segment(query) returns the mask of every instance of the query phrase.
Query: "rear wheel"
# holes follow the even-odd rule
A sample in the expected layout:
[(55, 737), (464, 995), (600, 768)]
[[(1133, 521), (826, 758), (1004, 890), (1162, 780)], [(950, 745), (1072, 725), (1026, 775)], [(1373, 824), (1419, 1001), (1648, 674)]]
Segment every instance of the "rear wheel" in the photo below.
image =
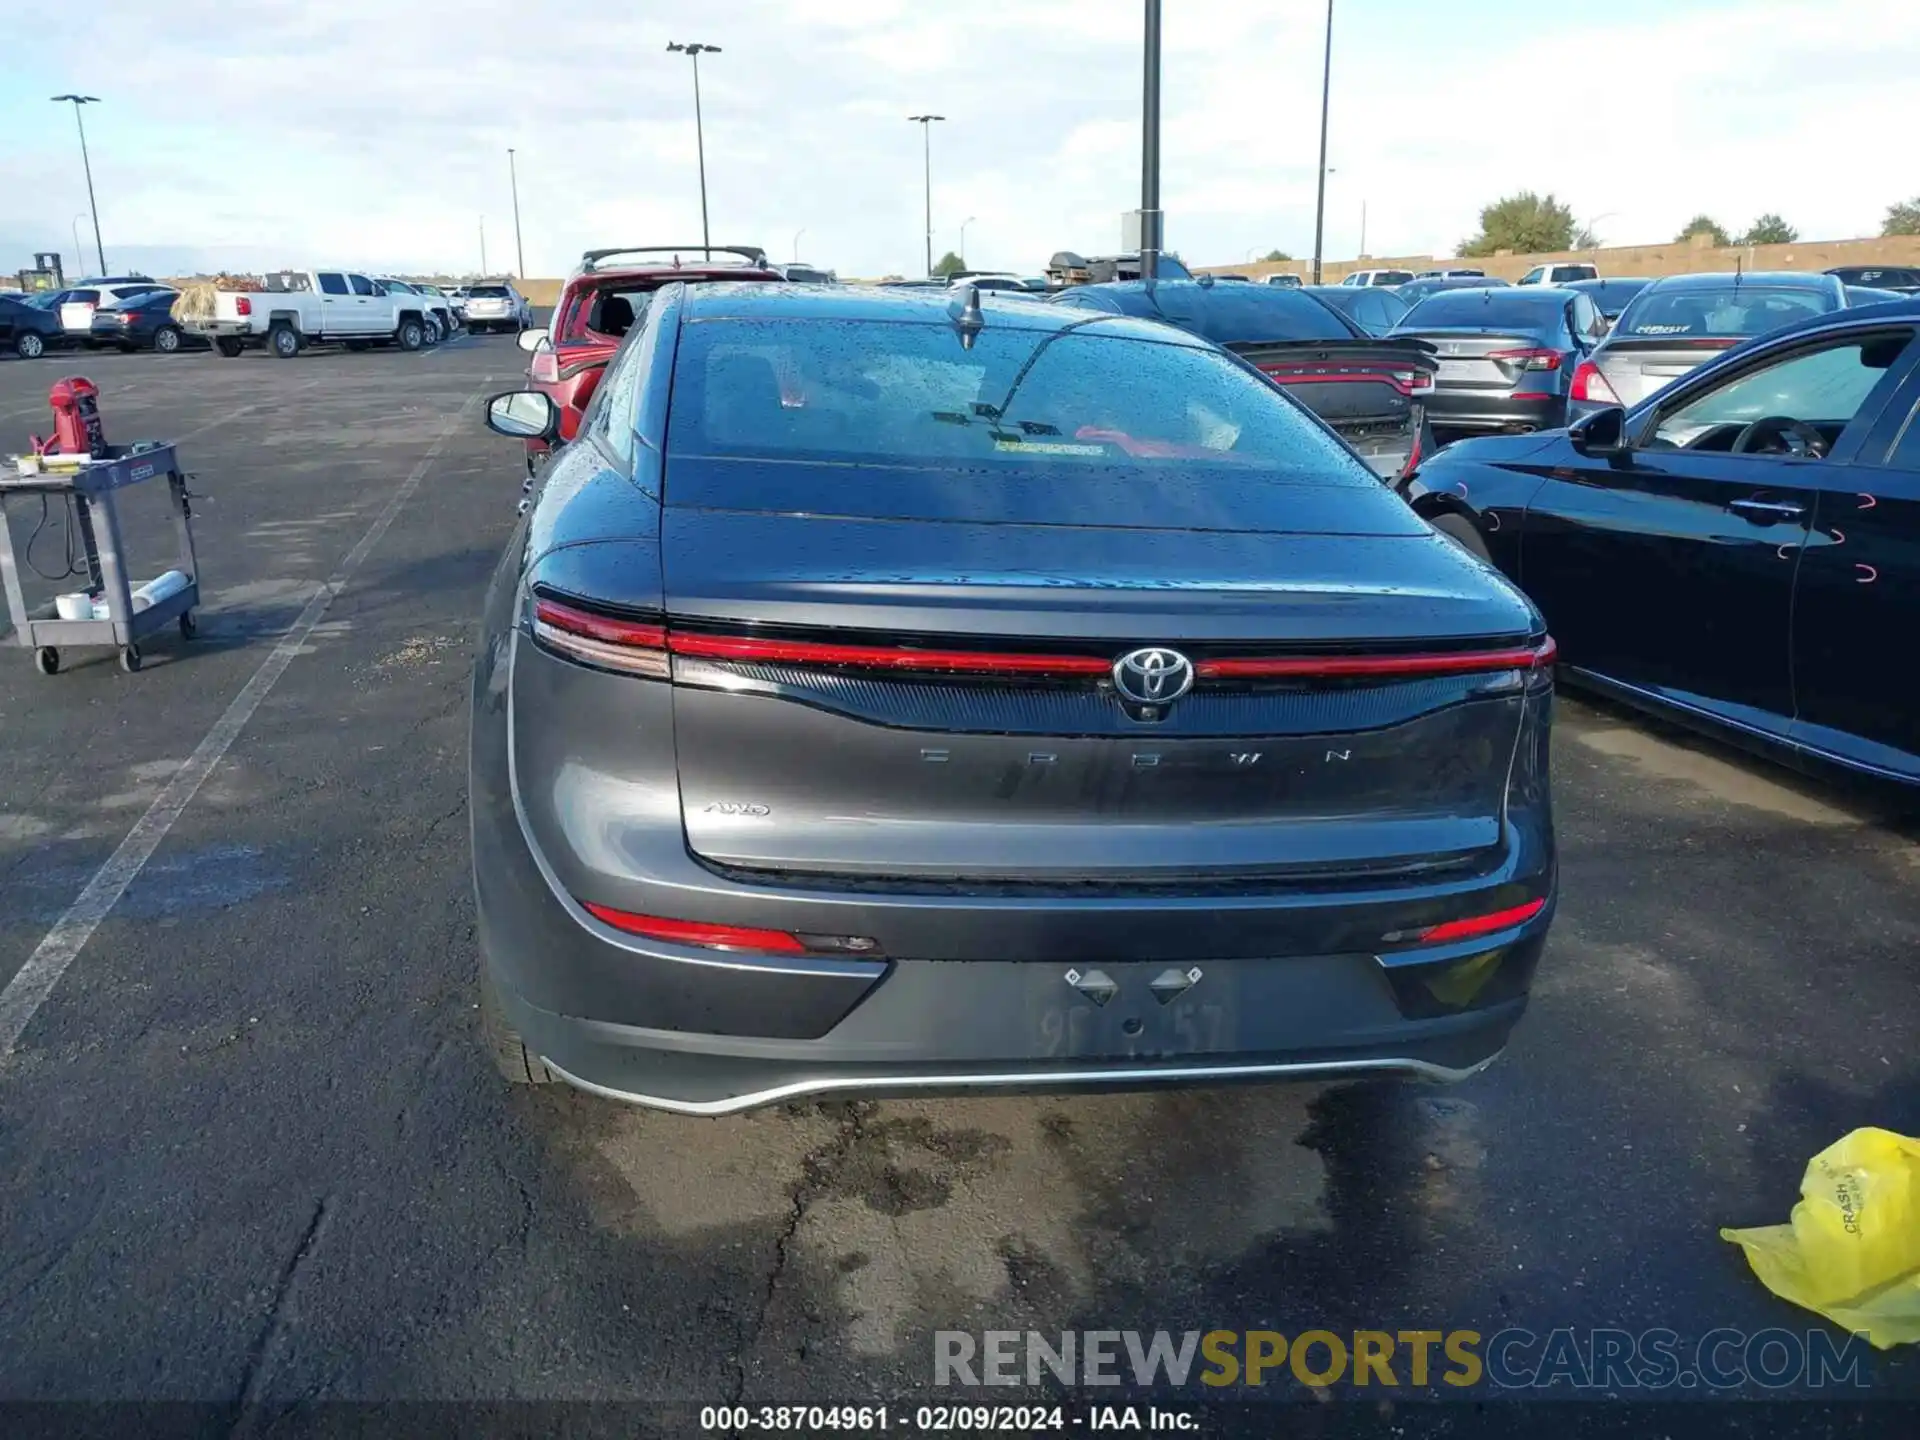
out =
[(1429, 523), (1438, 531), (1464, 550), (1482, 560), (1491, 563), (1490, 553), (1477, 527), (1463, 516), (1451, 512), (1429, 518)]
[(551, 1084), (558, 1079), (540, 1058), (529, 1051), (504, 1014), (494, 983), (483, 961), (479, 979), (482, 1040), (488, 1054), (503, 1077), (512, 1084)]
[(395, 341), (401, 350), (409, 352), (418, 351), (422, 346), (425, 333), (421, 323), (417, 318), (407, 317), (400, 322), (395, 333)]
[(17, 355), (24, 359), (36, 359), (43, 355), (46, 347), (44, 340), (37, 332), (22, 330), (15, 335), (14, 346)]
[(271, 327), (268, 338), (269, 348), (276, 358), (286, 359), (296, 357), (301, 348), (301, 338), (297, 330), (285, 322), (278, 322)]
[(237, 358), (243, 353), (243, 342), (236, 338), (219, 337), (214, 339), (213, 344), (215, 353), (224, 358)]
[(442, 329), (437, 317), (431, 311), (423, 323), (425, 332), (425, 344), (429, 346), (438, 345), (444, 337)]
[(181, 332), (173, 325), (163, 325), (156, 330), (152, 340), (152, 346), (155, 351), (166, 354), (177, 353), (181, 347)]

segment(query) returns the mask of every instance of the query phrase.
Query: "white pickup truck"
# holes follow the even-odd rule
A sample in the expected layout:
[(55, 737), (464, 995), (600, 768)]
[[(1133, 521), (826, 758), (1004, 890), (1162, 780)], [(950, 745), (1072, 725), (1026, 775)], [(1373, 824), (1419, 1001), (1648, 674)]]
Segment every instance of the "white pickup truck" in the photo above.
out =
[(388, 342), (408, 351), (418, 350), (428, 340), (430, 323), (418, 294), (389, 293), (381, 283), (356, 271), (324, 270), (269, 273), (263, 290), (215, 290), (210, 313), (177, 315), (185, 331), (208, 339), (218, 355), (232, 358), (251, 346), (265, 345), (276, 358), (291, 358), (308, 344), (341, 342), (351, 350)]

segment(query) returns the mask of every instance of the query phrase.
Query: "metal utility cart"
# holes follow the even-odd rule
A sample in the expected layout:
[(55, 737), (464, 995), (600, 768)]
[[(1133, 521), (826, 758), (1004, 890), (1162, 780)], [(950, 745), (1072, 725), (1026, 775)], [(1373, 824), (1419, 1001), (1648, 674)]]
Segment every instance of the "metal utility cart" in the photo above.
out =
[[(47, 676), (58, 671), (62, 646), (117, 647), (121, 669), (131, 672), (141, 668), (141, 641), (171, 624), (187, 639), (195, 633), (194, 609), (199, 605), (198, 571), (192, 532), (190, 499), (173, 444), (146, 444), (111, 448), (106, 458), (44, 456), (39, 473), (21, 475), (12, 459), (0, 473), (0, 573), (17, 644), (34, 649), (36, 667)], [(107, 619), (67, 619), (28, 613), (5, 502), (17, 495), (66, 498), (72, 502), (71, 520), (82, 542), (90, 592), (98, 592), (107, 604)], [(186, 586), (136, 613), (123, 551), (115, 493), (132, 486), (164, 476), (172, 503), (179, 546), (178, 568), (188, 577)]]

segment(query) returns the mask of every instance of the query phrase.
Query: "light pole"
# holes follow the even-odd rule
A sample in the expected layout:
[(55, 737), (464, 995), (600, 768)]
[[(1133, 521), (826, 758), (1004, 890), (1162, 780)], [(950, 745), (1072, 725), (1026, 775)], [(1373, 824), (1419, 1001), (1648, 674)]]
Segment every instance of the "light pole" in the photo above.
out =
[(484, 279), (487, 274), (486, 247), (484, 221), (484, 214), (479, 219), (480, 276)]
[(702, 218), (703, 251), (707, 259), (711, 258), (707, 194), (704, 166), (704, 144), (698, 58), (701, 53), (721, 53), (721, 47), (708, 44), (670, 42), (667, 47), (669, 52), (687, 54), (692, 62), (696, 116), (696, 134)]
[(802, 227), (794, 233), (792, 253), (794, 263), (798, 263), (800, 259), (799, 241), (806, 232), (806, 227)]
[(518, 268), (516, 278), (525, 279), (524, 253), (521, 239), (521, 230), (517, 196), (517, 170), (515, 164), (515, 148), (509, 147), (507, 151), (510, 167), (510, 178)]
[(1587, 236), (1591, 243), (1583, 248), (1593, 250), (1601, 249), (1601, 240), (1595, 228), (1603, 220), (1616, 217), (1619, 212), (1606, 212), (1591, 218), (1578, 228), (1574, 237), (1577, 245), (1581, 234)]
[(85, 103), (99, 103), (99, 97), (75, 94), (67, 94), (51, 97), (54, 103), (72, 102), (78, 128), (96, 243), (96, 253), (102, 277), (107, 272), (97, 210), (81, 108)]
[(946, 117), (934, 114), (925, 114), (906, 117), (912, 122), (921, 124), (923, 129), (923, 150), (925, 170), (925, 219), (926, 273), (929, 279), (933, 277), (931, 204), (930, 131), (931, 123), (944, 121)]
[(1334, 0), (1328, 0), (1323, 69), (1323, 88), (1313, 264), (1313, 284), (1320, 285), (1322, 277), (1325, 195), (1327, 168), (1326, 164), (1330, 91), (1331, 45)]
[(1143, 100), (1142, 192), (1140, 223), (1140, 271), (1142, 280), (1155, 281), (1163, 240), (1160, 201), (1160, 66), (1162, 0), (1145, 0)]
[[(70, 232), (72, 236), (74, 245), (74, 257), (77, 269), (83, 265), (83, 249), (77, 228), (77, 223), (80, 218), (87, 218), (83, 215), (75, 215), (70, 222)], [(101, 272), (104, 276), (104, 266)]]
[(964, 268), (966, 264), (966, 235), (967, 227), (975, 222), (976, 217), (969, 216), (959, 227), (960, 241), (960, 247), (958, 252)]

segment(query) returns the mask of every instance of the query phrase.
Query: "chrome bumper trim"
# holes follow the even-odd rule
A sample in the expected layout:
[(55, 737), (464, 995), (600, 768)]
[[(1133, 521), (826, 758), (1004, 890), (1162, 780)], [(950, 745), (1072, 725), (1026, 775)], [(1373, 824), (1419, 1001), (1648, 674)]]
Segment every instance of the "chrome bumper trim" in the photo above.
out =
[(573, 1087), (604, 1098), (692, 1116), (722, 1116), (815, 1094), (861, 1090), (1040, 1088), (1079, 1084), (1150, 1084), (1170, 1082), (1198, 1082), (1269, 1078), (1325, 1079), (1379, 1073), (1409, 1074), (1420, 1079), (1449, 1083), (1465, 1080), (1491, 1065), (1502, 1051), (1458, 1070), (1412, 1058), (1238, 1065), (1228, 1064), (1166, 1068), (1104, 1068), (1064, 1072), (1059, 1071), (839, 1077), (804, 1080), (715, 1101), (693, 1102), (623, 1091), (580, 1079), (546, 1059), (547, 1068)]

